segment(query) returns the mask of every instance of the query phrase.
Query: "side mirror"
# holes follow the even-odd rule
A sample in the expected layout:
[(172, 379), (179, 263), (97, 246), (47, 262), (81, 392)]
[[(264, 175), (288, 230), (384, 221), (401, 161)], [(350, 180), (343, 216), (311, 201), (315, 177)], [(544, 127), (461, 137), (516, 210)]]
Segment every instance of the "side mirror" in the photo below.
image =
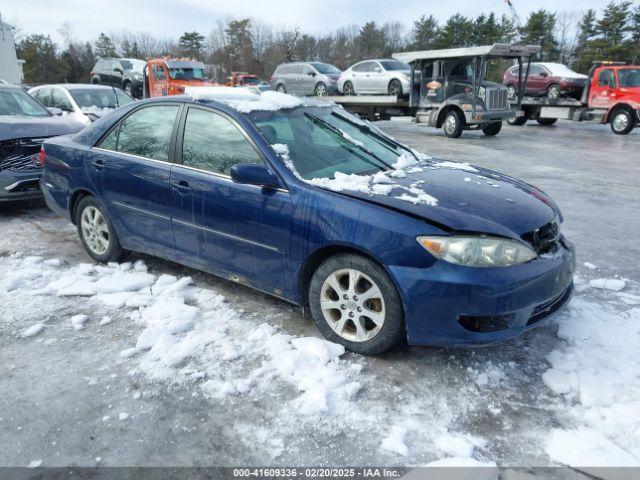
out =
[(315, 77), (316, 75), (317, 74), (313, 71), (311, 71), (307, 73), (308, 76)]
[(51, 114), (56, 116), (60, 116), (63, 114), (63, 110), (59, 108), (55, 107), (47, 107), (47, 109)]
[(541, 72), (540, 75), (542, 77), (546, 77), (549, 75), (545, 72)]
[(275, 188), (279, 188), (281, 185), (277, 177), (269, 171), (265, 165), (251, 164), (237, 164), (231, 167), (231, 178), (235, 183), (261, 186)]

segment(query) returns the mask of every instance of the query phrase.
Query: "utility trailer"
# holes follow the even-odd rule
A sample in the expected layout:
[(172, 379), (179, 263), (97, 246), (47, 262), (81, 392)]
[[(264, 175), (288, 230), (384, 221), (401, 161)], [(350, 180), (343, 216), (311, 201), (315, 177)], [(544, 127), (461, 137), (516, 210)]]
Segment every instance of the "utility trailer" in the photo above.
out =
[(613, 132), (617, 134), (629, 134), (640, 121), (640, 66), (630, 66), (623, 62), (609, 62), (602, 61), (594, 63), (589, 72), (589, 78), (582, 93), (580, 100), (569, 98), (562, 98), (551, 100), (547, 98), (529, 97), (521, 97), (521, 99), (510, 99), (514, 107), (520, 104), (520, 115), (507, 121), (512, 125), (523, 125), (529, 120), (535, 120), (542, 125), (552, 125), (559, 119), (574, 121), (593, 121), (605, 124), (609, 123)]
[[(488, 136), (498, 135), (503, 121), (515, 118), (521, 109), (518, 101), (514, 109), (508, 98), (507, 86), (485, 80), (489, 60), (494, 59), (509, 59), (518, 61), (520, 85), (526, 84), (532, 56), (540, 50), (540, 46), (528, 45), (493, 44), (487, 46), (395, 53), (392, 58), (408, 63), (411, 67), (411, 86), (408, 97), (384, 96), (348, 96), (327, 98), (354, 112), (371, 119), (383, 119), (399, 115), (411, 115), (420, 123), (426, 123), (437, 128), (442, 128), (448, 137), (457, 138), (466, 130), (480, 129)], [(519, 90), (519, 99), (523, 92)]]

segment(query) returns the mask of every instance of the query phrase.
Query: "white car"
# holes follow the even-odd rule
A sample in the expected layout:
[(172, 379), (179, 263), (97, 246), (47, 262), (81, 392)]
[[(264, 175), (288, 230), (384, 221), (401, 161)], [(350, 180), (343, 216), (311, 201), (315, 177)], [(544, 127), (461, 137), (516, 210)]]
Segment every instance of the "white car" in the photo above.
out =
[(366, 60), (355, 64), (343, 72), (338, 80), (338, 88), (339, 92), (345, 95), (374, 94), (395, 95), (400, 96), (407, 95), (410, 91), (410, 80), (411, 70), (409, 65), (403, 62), (391, 59), (382, 59), (378, 60)]
[(70, 115), (76, 120), (87, 125), (118, 107), (134, 101), (134, 99), (118, 88), (103, 85), (83, 84), (53, 84), (34, 87), (27, 92), (46, 107), (61, 110), (63, 115)]

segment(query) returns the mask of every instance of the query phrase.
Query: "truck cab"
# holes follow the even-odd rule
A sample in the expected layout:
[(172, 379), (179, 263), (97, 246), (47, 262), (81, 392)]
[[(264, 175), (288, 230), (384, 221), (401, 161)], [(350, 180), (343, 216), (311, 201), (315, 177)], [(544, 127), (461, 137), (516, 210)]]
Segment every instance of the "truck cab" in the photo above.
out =
[(216, 84), (208, 82), (205, 73), (205, 65), (201, 62), (189, 59), (157, 58), (148, 61), (144, 71), (144, 98), (183, 94), (187, 86), (212, 86)]
[(599, 62), (591, 69), (589, 87), (583, 94), (583, 102), (587, 104), (589, 108), (595, 111), (603, 110), (602, 123), (610, 123), (614, 133), (623, 134), (629, 133), (640, 120), (640, 66), (633, 66), (610, 62)]

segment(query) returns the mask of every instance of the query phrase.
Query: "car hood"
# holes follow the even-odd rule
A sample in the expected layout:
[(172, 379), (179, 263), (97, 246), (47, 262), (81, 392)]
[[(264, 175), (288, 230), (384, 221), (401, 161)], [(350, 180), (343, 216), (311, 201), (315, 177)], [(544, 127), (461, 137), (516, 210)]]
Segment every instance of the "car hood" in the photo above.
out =
[[(422, 218), (438, 226), (453, 231), (482, 233), (517, 238), (554, 220), (562, 220), (560, 212), (552, 199), (538, 188), (516, 179), (493, 171), (456, 163), (436, 160), (421, 163), (419, 168), (409, 168), (405, 178), (390, 177), (394, 187), (388, 195), (370, 194), (359, 192), (343, 192), (347, 195), (371, 202)], [(399, 198), (406, 194), (410, 197), (415, 197), (417, 192), (423, 192), (436, 199), (437, 204), (415, 203)], [(407, 193), (408, 189), (412, 189), (412, 193)]]
[(18, 138), (30, 138), (49, 137), (70, 134), (74, 133), (82, 129), (85, 125), (78, 121), (64, 116), (38, 117), (12, 116), (0, 116), (0, 141)]

